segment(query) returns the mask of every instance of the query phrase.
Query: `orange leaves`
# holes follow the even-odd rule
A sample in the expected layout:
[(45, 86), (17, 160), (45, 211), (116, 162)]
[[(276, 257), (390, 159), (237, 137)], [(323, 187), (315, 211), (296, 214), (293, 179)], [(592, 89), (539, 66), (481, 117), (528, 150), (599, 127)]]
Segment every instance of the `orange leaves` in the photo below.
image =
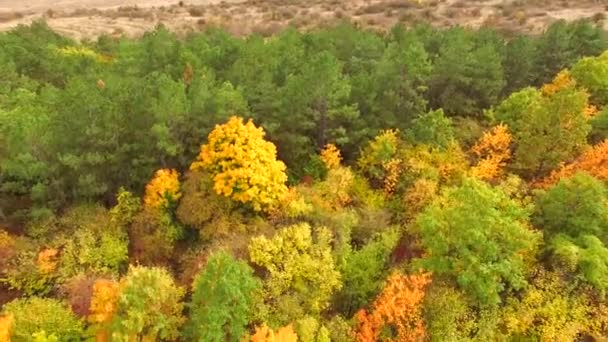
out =
[(572, 77), (568, 70), (562, 70), (553, 80), (552, 82), (544, 85), (541, 90), (545, 96), (549, 96), (553, 95), (561, 90), (572, 87), (576, 86), (576, 81)]
[(276, 159), (276, 148), (274, 144), (263, 139), (265, 134), (262, 128), (257, 128), (252, 121), (244, 123), (242, 118), (233, 117), (225, 124), (216, 126), (214, 130), (208, 135), (208, 143), (202, 146), (198, 158), (191, 166), (192, 171), (201, 168), (212, 174), (216, 193), (231, 198), (236, 201), (251, 204), (255, 211), (269, 210), (277, 204), (287, 191), (286, 183), (285, 165), (280, 161)]
[(120, 289), (119, 284), (111, 280), (98, 279), (93, 286), (93, 293), (90, 305), (90, 310), (91, 314), (88, 318), (89, 322), (96, 324), (100, 324), (96, 333), (96, 341), (101, 342), (109, 341), (109, 337), (107, 326), (110, 322), (116, 310)]
[(144, 203), (147, 208), (158, 209), (167, 207), (171, 201), (177, 201), (181, 196), (179, 178), (179, 173), (173, 169), (159, 169), (155, 174), (153, 179), (147, 184), (144, 199)]
[(321, 152), (320, 157), (324, 163), (328, 170), (334, 169), (340, 166), (341, 159), (341, 154), (339, 149), (333, 144), (327, 144)]
[(0, 342), (10, 342), (11, 340), (11, 330), (13, 322), (13, 316), (9, 315), (0, 315)]
[(403, 171), (402, 163), (402, 159), (393, 158), (388, 161), (383, 163), (382, 165), (385, 171), (385, 176), (383, 182), (383, 187), (385, 194), (389, 195), (393, 193), (396, 189), (398, 183), (399, 177)]
[(90, 306), (91, 315), (89, 317), (89, 321), (93, 323), (105, 323), (110, 321), (116, 309), (119, 293), (119, 284), (113, 281), (104, 279), (97, 280), (93, 286), (93, 293)]
[(545, 188), (557, 183), (562, 179), (571, 177), (578, 172), (586, 172), (602, 181), (608, 179), (608, 140), (605, 140), (584, 153), (573, 162), (569, 164), (565, 165), (554, 171), (547, 177), (541, 180), (534, 185)]
[(57, 266), (58, 260), (57, 261), (58, 255), (58, 249), (48, 248), (50, 249), (45, 249), (41, 251), (38, 255), (37, 260), (37, 264), (39, 271), (43, 274), (50, 274), (54, 272)]
[(356, 337), (359, 342), (370, 342), (377, 341), (385, 326), (394, 326), (397, 334), (391, 341), (424, 341), (425, 333), (424, 321), (421, 316), (421, 307), (425, 294), (425, 288), (431, 281), (430, 273), (422, 273), (406, 276), (395, 271), (388, 279), (385, 287), (375, 301), (373, 307), (373, 312), (369, 313), (365, 310), (360, 310), (355, 317), (359, 326)]
[(500, 177), (507, 162), (511, 157), (510, 145), (512, 141), (512, 137), (506, 125), (500, 124), (485, 133), (473, 147), (471, 151), (479, 160), (476, 166), (472, 168), (473, 175), (484, 180), (494, 180)]
[(257, 327), (255, 334), (251, 337), (251, 342), (297, 342), (298, 338), (293, 329), (291, 325), (286, 326), (279, 329), (275, 332), (270, 329), (265, 325), (261, 327)]

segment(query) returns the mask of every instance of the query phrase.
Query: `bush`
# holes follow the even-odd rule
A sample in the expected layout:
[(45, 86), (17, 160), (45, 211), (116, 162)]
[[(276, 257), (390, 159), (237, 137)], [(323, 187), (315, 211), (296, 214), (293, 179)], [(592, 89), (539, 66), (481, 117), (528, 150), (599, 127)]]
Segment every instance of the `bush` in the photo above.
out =
[(42, 331), (49, 335), (53, 335), (61, 339), (61, 341), (80, 341), (84, 337), (83, 322), (76, 317), (70, 310), (66, 304), (55, 299), (50, 299), (34, 297), (27, 299), (19, 299), (5, 305), (2, 312), (12, 316), (14, 320), (12, 327), (12, 340), (16, 342), (23, 341), (32, 341), (34, 334)]

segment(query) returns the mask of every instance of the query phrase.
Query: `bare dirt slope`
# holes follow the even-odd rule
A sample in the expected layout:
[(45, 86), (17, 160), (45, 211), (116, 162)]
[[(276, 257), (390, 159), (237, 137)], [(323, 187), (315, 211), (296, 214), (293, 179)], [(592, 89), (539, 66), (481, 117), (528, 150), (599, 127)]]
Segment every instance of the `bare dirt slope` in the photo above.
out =
[(223, 0), (40, 0), (0, 0), (0, 30), (6, 30), (42, 17), (56, 30), (75, 38), (94, 38), (102, 34), (137, 36), (161, 23), (180, 34), (210, 26), (220, 26), (238, 35), (245, 35), (254, 32), (269, 35), (279, 31), (289, 25), (304, 29), (308, 29), (331, 24), (341, 20), (350, 20), (361, 26), (382, 30), (389, 28), (398, 23), (409, 25), (417, 22), (426, 21), (438, 26), (462, 25), (476, 27), (486, 25), (509, 31), (539, 32), (553, 21), (560, 19), (572, 20), (590, 18), (608, 28), (607, 14), (608, 0)]

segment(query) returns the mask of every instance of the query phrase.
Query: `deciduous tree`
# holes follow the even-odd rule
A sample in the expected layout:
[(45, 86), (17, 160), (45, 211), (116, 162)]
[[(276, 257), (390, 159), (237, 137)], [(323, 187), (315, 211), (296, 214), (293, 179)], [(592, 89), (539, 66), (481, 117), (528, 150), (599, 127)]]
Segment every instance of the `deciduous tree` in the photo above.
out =
[(243, 203), (250, 204), (255, 211), (267, 210), (275, 206), (287, 190), (285, 183), (287, 179), (285, 172), (285, 165), (276, 159), (276, 149), (274, 145), (264, 139), (264, 130), (256, 127), (251, 120), (245, 124), (241, 118), (233, 117), (225, 124), (219, 125), (209, 134), (208, 143), (202, 146), (198, 159), (192, 164), (191, 169), (203, 168), (212, 174), (214, 182), (214, 188), (217, 193)]

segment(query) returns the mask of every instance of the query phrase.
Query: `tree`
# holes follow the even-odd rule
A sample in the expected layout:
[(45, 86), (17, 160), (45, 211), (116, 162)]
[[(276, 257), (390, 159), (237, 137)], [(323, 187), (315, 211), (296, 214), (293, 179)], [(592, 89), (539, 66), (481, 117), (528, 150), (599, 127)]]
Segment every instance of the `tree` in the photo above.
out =
[(251, 337), (251, 342), (298, 342), (298, 336), (294, 333), (293, 328), (290, 324), (286, 326), (278, 329), (276, 332), (270, 329), (265, 325), (260, 327), (256, 327), (256, 333)]
[(602, 182), (585, 173), (577, 173), (573, 177), (564, 179), (547, 191), (538, 196), (536, 202), (536, 212), (534, 218), (535, 224), (541, 227), (547, 232), (547, 236), (563, 233), (574, 237), (584, 234), (591, 234), (596, 235), (603, 239), (608, 238), (608, 208), (605, 202), (608, 197), (608, 191)]
[(12, 315), (3, 315), (1, 316), (0, 317), (0, 341), (3, 341), (10, 342), (12, 333), (12, 327), (14, 319)]
[(408, 130), (406, 134), (414, 144), (424, 144), (442, 149), (447, 149), (454, 141), (453, 123), (451, 119), (446, 117), (442, 109), (437, 110), (422, 114), (415, 118), (412, 122), (412, 127)]
[(311, 228), (308, 224), (304, 223), (282, 229), (271, 239), (261, 236), (252, 239), (249, 248), (249, 252), (251, 260), (268, 271), (268, 277), (264, 283), (265, 302), (277, 302), (276, 306), (271, 309), (272, 320), (284, 325), (306, 313), (318, 314), (328, 307), (331, 296), (342, 286), (340, 274), (336, 268), (331, 252), (331, 235), (328, 229), (324, 228), (317, 229), (314, 241)]
[(586, 138), (591, 129), (585, 111), (588, 105), (587, 101), (588, 96), (585, 92), (578, 89), (568, 73), (564, 72), (557, 76), (553, 82), (544, 86), (541, 92), (530, 87), (513, 94), (494, 109), (491, 114), (497, 123), (506, 123), (513, 134), (514, 150), (512, 169), (527, 178), (543, 176), (563, 162), (577, 155), (586, 145)]
[(532, 283), (520, 296), (508, 298), (503, 315), (504, 326), (512, 338), (530, 337), (538, 340), (565, 341), (575, 340), (579, 334), (586, 332), (586, 328), (588, 316), (594, 308), (588, 306), (585, 302), (585, 295), (573, 289), (571, 284), (564, 281), (562, 274), (549, 272), (541, 269), (535, 272)]
[[(424, 299), (426, 286), (432, 280), (429, 273), (420, 273), (406, 276), (394, 271), (388, 278), (386, 285), (373, 304), (373, 310), (370, 314), (365, 310), (360, 310), (355, 316), (359, 326), (356, 337), (359, 342), (369, 342), (382, 340), (393, 341), (422, 341), (425, 336), (425, 329), (422, 317), (422, 303)], [(386, 337), (384, 330), (387, 326), (393, 326), (397, 333)]]
[(159, 169), (155, 174), (153, 179), (146, 185), (146, 189), (143, 202), (145, 206), (152, 209), (160, 209), (158, 208), (167, 209), (171, 204), (175, 204), (181, 196), (179, 178), (179, 173), (173, 169)]
[(102, 342), (109, 340), (109, 327), (117, 309), (118, 300), (120, 293), (120, 288), (118, 283), (114, 281), (106, 279), (97, 279), (93, 286), (93, 291), (90, 303), (90, 315), (88, 319), (89, 322), (96, 325), (96, 340)]
[(594, 25), (588, 21), (582, 20), (571, 23), (569, 23), (564, 20), (559, 20), (550, 25), (539, 40), (538, 45), (539, 56), (537, 68), (539, 71), (536, 83), (542, 83), (549, 82), (552, 77), (561, 70), (570, 66), (580, 58), (586, 56), (595, 56), (603, 52), (608, 46), (605, 33), (599, 25)]
[(572, 75), (575, 80), (576, 78), (577, 83), (589, 91), (591, 95), (591, 99), (594, 104), (602, 106), (608, 105), (608, 52), (604, 52), (603, 54), (597, 57), (587, 57), (583, 58), (573, 65), (572, 70)]
[(136, 266), (130, 268), (128, 274), (120, 281), (120, 294), (111, 325), (111, 340), (127, 340), (136, 339), (165, 341), (176, 339), (179, 335), (179, 330), (184, 321), (182, 299), (184, 291), (176, 285), (168, 272), (160, 268), (149, 268)]
[(61, 337), (62, 341), (80, 341), (83, 337), (83, 322), (76, 317), (70, 310), (66, 304), (58, 300), (46, 298), (30, 297), (31, 298), (18, 299), (6, 304), (3, 308), (3, 314), (11, 316), (13, 320), (11, 340), (16, 342), (23, 341), (31, 341), (33, 335), (44, 330), (47, 334)]
[(605, 260), (608, 255), (608, 248), (604, 245), (608, 240), (608, 207), (606, 203), (608, 196), (608, 191), (603, 183), (589, 175), (580, 173), (572, 177), (562, 180), (556, 185), (538, 196), (536, 203), (537, 210), (534, 222), (546, 231), (547, 248), (558, 264), (565, 267), (568, 271), (578, 273), (583, 279), (591, 284), (603, 294), (606, 289), (606, 282), (608, 278), (608, 264)]
[(505, 49), (504, 71), (505, 70), (506, 85), (503, 94), (509, 94), (522, 89), (533, 84), (537, 80), (540, 70), (538, 69), (539, 57), (538, 44), (532, 37), (521, 35), (507, 42)]
[(400, 236), (396, 230), (392, 230), (381, 234), (360, 249), (346, 254), (344, 263), (340, 268), (343, 278), (343, 286), (336, 299), (337, 307), (340, 308), (345, 315), (350, 316), (358, 309), (365, 306), (381, 290), (382, 282), (386, 277), (388, 272), (388, 263), (390, 256), (397, 244)]
[(185, 331), (188, 339), (195, 341), (241, 341), (252, 316), (254, 292), (259, 288), (259, 281), (253, 277), (253, 270), (244, 262), (235, 260), (233, 256), (225, 252), (219, 252), (210, 256), (204, 269), (194, 280), (192, 298), (189, 305), (190, 311), (190, 318)]
[(449, 115), (479, 115), (482, 110), (495, 104), (505, 84), (503, 67), (502, 65), (503, 59), (501, 51), (497, 50), (497, 45), (486, 42), (476, 42), (473, 33), (462, 28), (453, 28), (442, 34), (438, 56), (434, 62), (433, 70), (429, 83), (428, 97), (431, 108), (436, 109), (442, 108)]
[(362, 105), (363, 108), (369, 108), (370, 112), (369, 118), (365, 118), (369, 128), (380, 129), (388, 127), (404, 128), (418, 115), (424, 113), (427, 103), (425, 97), (426, 85), (432, 70), (432, 64), (425, 48), (421, 41), (412, 34), (405, 34), (402, 38), (389, 42), (382, 56), (378, 61), (370, 76), (370, 87), (366, 100)]
[(276, 159), (276, 149), (273, 144), (264, 140), (264, 133), (263, 129), (255, 127), (252, 120), (244, 124), (242, 119), (233, 116), (226, 124), (217, 126), (210, 134), (208, 138), (208, 143), (202, 146), (198, 159), (192, 164), (191, 169), (195, 170), (201, 168), (211, 173), (214, 181), (214, 189), (217, 193), (243, 203), (250, 204), (255, 211), (267, 210), (275, 206), (287, 190), (285, 183), (287, 178), (285, 174), (285, 165)]
[(477, 163), (471, 170), (473, 175), (481, 179), (490, 181), (499, 178), (504, 171), (507, 162), (511, 157), (510, 145), (512, 141), (512, 137), (506, 125), (500, 124), (485, 133), (473, 147), (471, 151), (478, 159)]
[(437, 277), (447, 277), (455, 282), (470, 296), (479, 302), (481, 306), (496, 304), (501, 301), (500, 293), (507, 288), (521, 289), (526, 283), (527, 259), (534, 256), (539, 237), (537, 233), (531, 230), (528, 223), (529, 211), (515, 200), (511, 199), (503, 192), (475, 179), (465, 179), (460, 186), (446, 188), (417, 218), (414, 225), (414, 231), (420, 239), (420, 244), (426, 251), (423, 257), (417, 260), (416, 264), (431, 272)]
[(545, 188), (549, 187), (564, 179), (574, 176), (577, 172), (584, 172), (589, 174), (600, 180), (604, 180), (608, 179), (608, 139), (590, 148), (572, 162), (562, 166), (558, 169), (553, 171), (545, 178), (536, 183), (537, 186)]
[(342, 159), (340, 151), (334, 144), (327, 144), (321, 152), (320, 157), (328, 171), (329, 170), (334, 169), (340, 166), (341, 159)]

